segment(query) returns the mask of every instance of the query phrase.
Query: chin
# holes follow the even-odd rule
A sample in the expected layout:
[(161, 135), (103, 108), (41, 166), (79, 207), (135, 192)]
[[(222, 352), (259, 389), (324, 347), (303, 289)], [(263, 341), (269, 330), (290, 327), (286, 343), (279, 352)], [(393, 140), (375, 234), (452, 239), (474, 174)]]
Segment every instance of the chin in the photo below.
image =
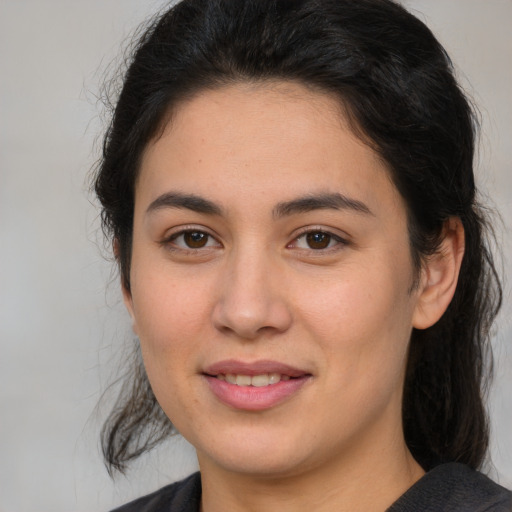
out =
[[(244, 454), (240, 454), (236, 457), (216, 457), (215, 462), (226, 471), (242, 475), (261, 478), (268, 478), (273, 479), (280, 478), (284, 478), (300, 472), (303, 466), (302, 462), (284, 454), (276, 456), (275, 451), (271, 452), (262, 452), (260, 449), (257, 454), (252, 452)], [(199, 462), (201, 467), (201, 457), (199, 457)]]
[(233, 435), (228, 432), (223, 439), (217, 438), (215, 443), (208, 443), (205, 450), (197, 449), (200, 466), (207, 461), (221, 467), (226, 471), (249, 476), (267, 477), (272, 478), (289, 476), (312, 464), (307, 454), (300, 452), (299, 447), (304, 444), (291, 434), (286, 435), (282, 433), (272, 435), (268, 431), (260, 435), (246, 432)]

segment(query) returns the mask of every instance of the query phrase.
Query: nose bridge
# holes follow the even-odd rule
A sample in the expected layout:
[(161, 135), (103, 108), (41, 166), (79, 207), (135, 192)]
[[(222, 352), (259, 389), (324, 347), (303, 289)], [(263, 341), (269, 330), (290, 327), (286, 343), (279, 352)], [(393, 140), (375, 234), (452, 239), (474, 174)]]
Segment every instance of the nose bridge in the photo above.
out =
[(223, 273), (219, 296), (214, 308), (214, 323), (218, 329), (235, 333), (241, 338), (254, 339), (263, 332), (281, 332), (287, 329), (291, 321), (291, 315), (285, 297), (285, 289), (279, 279), (279, 267), (277, 259), (268, 248), (257, 247), (256, 244), (241, 245), (232, 250), (225, 263), (227, 270)]

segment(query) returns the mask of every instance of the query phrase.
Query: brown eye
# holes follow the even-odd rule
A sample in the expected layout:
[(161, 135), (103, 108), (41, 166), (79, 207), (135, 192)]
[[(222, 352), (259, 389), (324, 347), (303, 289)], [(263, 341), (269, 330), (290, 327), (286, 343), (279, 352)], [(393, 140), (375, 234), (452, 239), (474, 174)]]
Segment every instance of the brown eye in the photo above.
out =
[(314, 249), (324, 249), (328, 248), (331, 242), (332, 237), (330, 234), (323, 232), (310, 232), (306, 234), (306, 242), (309, 248)]
[(222, 244), (212, 235), (205, 231), (194, 229), (183, 229), (183, 230), (174, 234), (161, 242), (164, 247), (170, 251), (181, 252), (190, 256), (194, 254), (198, 255), (205, 254), (203, 250), (214, 249), (218, 249), (222, 248)]
[(305, 232), (296, 238), (288, 247), (301, 250), (316, 251), (320, 254), (325, 250), (330, 250), (341, 249), (350, 244), (347, 241), (339, 236), (328, 231), (324, 231), (320, 229), (312, 229), (312, 230)]
[(207, 244), (209, 239), (209, 235), (203, 232), (197, 231), (188, 231), (182, 234), (183, 240), (185, 244), (188, 248), (197, 249), (205, 247)]

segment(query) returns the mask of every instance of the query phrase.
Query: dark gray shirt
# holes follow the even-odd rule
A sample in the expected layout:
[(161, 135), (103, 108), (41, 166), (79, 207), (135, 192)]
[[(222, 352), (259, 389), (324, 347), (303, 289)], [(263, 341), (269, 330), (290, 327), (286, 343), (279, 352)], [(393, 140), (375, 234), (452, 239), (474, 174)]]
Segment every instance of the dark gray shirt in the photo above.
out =
[[(484, 475), (461, 464), (453, 463), (439, 465), (427, 473), (389, 508), (386, 512), (512, 512), (512, 493), (494, 482)], [(111, 512), (199, 512), (201, 496), (201, 482), (199, 473), (195, 473), (184, 480), (167, 486), (147, 496), (138, 499)]]

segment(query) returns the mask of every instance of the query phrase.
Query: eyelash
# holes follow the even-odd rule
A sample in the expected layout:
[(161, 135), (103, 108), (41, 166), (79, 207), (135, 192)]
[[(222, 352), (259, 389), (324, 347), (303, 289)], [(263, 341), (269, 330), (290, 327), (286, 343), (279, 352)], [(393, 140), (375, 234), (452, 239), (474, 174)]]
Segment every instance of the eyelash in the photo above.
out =
[[(221, 243), (211, 234), (204, 230), (192, 228), (186, 228), (174, 233), (162, 241), (161, 244), (171, 251), (179, 251), (182, 253), (196, 254), (200, 251), (221, 247)], [(338, 250), (350, 243), (347, 240), (331, 232), (321, 228), (307, 228), (296, 236), (286, 247), (291, 249), (295, 248), (301, 251), (311, 251), (315, 253), (324, 253)], [(175, 242), (181, 237), (185, 237), (188, 235), (200, 235), (200, 237), (206, 237), (205, 245), (200, 245), (196, 247), (192, 247), (183, 239), (183, 245), (179, 245)], [(327, 237), (327, 246), (314, 248), (308, 245), (312, 242), (317, 242), (321, 244), (324, 240), (314, 240), (306, 241), (307, 247), (298, 247), (297, 244), (300, 240), (315, 235), (319, 235)], [(212, 240), (216, 242), (216, 245), (209, 245)], [(197, 240), (200, 244), (204, 238), (200, 238)]]
[[(174, 233), (162, 241), (162, 245), (163, 245), (170, 250), (191, 253), (191, 254), (196, 253), (201, 250), (211, 249), (216, 247), (208, 245), (212, 239), (217, 242), (218, 246), (220, 246), (220, 244), (213, 235), (204, 230), (190, 227), (192, 228), (186, 228)], [(207, 238), (204, 246), (190, 247), (184, 238), (183, 245), (179, 245), (175, 242), (181, 237), (185, 237), (188, 235), (200, 235)]]
[[(297, 249), (304, 251), (311, 251), (317, 253), (324, 253), (338, 250), (349, 244), (348, 241), (340, 236), (333, 233), (322, 228), (307, 228), (294, 238), (294, 240), (286, 246), (292, 248), (293, 244), (297, 244), (302, 239), (307, 239), (308, 236), (319, 235), (328, 237), (327, 247), (320, 247), (314, 248), (309, 246), (307, 247), (297, 247)], [(332, 241), (336, 244), (331, 245)], [(305, 243), (309, 245), (308, 242)]]

